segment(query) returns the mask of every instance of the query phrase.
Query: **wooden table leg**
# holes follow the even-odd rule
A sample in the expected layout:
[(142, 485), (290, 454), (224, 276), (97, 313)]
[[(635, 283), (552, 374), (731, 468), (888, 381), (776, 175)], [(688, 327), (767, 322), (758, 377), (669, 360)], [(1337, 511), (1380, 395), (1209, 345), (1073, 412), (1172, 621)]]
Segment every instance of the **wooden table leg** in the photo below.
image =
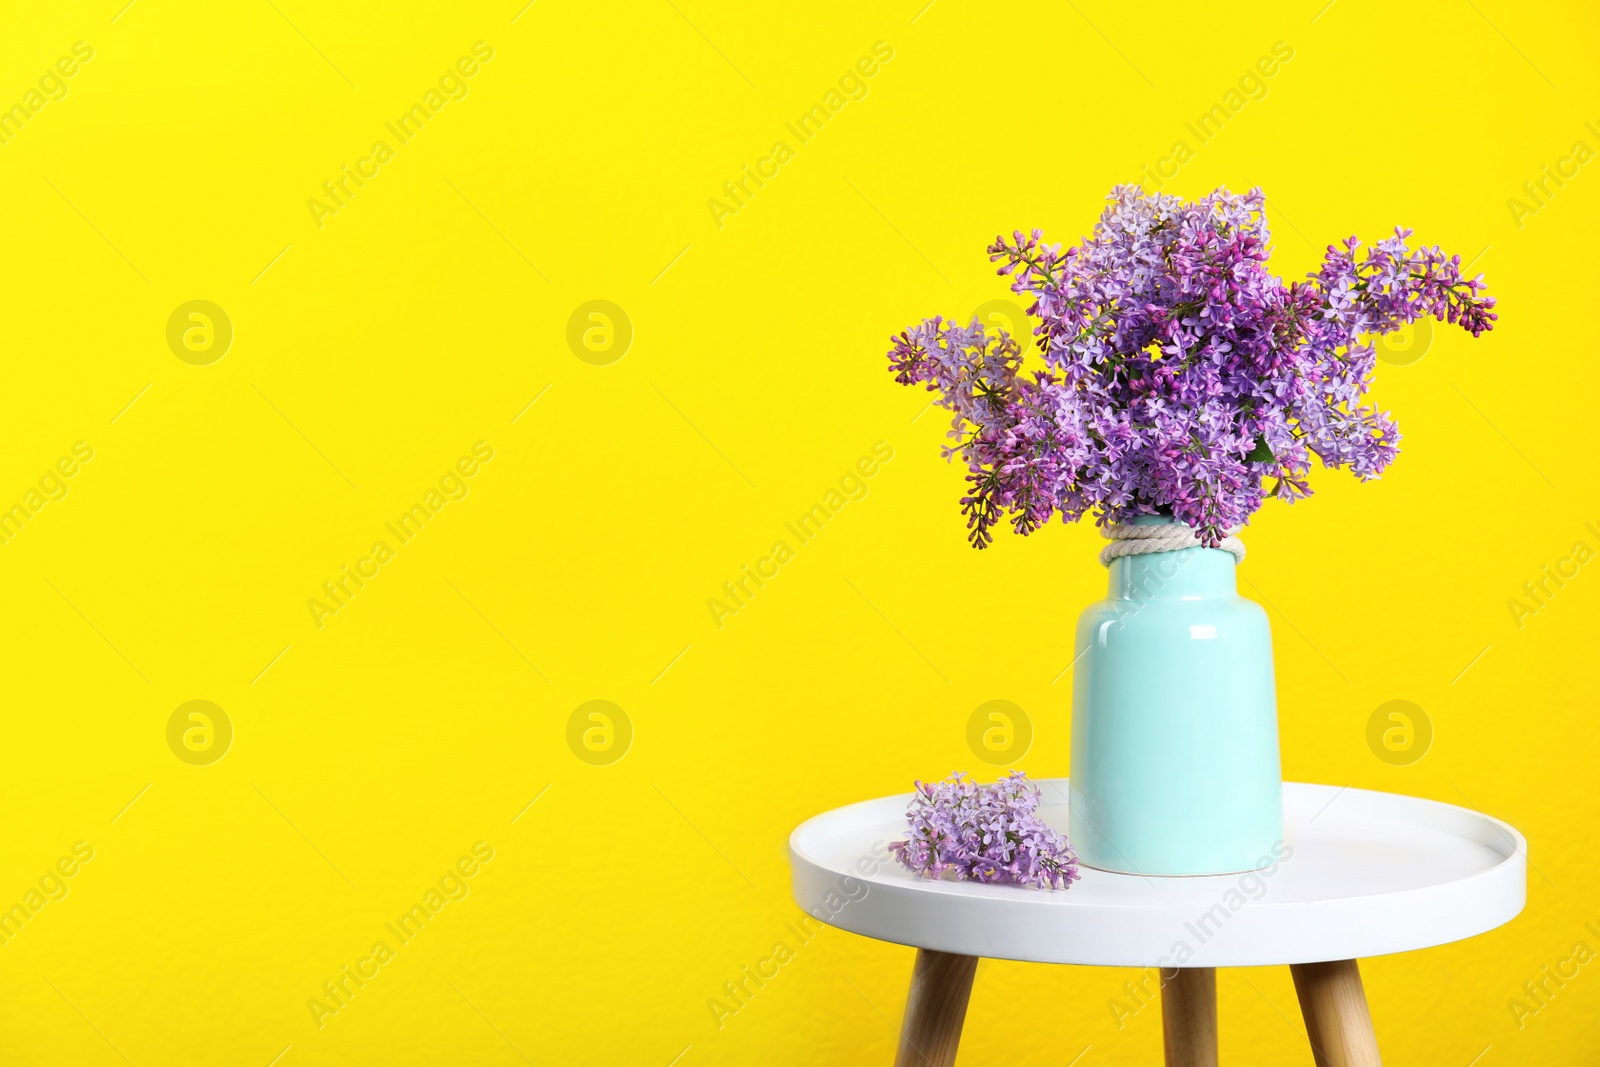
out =
[(1218, 1067), (1215, 968), (1183, 968), (1164, 973), (1161, 988), (1165, 1059), (1166, 1067)]
[(1357, 964), (1354, 960), (1292, 965), (1291, 970), (1317, 1067), (1381, 1067), (1381, 1060)]
[(919, 948), (916, 958), (895, 1067), (950, 1067), (954, 1064), (978, 958)]

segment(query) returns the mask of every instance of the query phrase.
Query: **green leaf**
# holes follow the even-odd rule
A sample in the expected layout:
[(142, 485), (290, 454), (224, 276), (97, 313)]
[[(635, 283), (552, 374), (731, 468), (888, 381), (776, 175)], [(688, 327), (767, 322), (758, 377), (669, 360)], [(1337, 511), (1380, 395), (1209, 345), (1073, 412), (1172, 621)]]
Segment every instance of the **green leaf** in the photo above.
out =
[(1271, 462), (1275, 457), (1264, 436), (1258, 435), (1254, 448), (1245, 458), (1249, 462)]

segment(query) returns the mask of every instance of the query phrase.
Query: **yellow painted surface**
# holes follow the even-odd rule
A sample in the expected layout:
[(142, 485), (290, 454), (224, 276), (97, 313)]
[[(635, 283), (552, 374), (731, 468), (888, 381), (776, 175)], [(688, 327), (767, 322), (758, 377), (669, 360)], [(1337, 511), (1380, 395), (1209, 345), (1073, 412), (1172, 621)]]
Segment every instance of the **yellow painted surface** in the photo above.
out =
[[(888, 334), (934, 312), (963, 316), (1009, 294), (982, 253), (997, 231), (1037, 225), (1067, 242), (1089, 229), (1113, 183), (1164, 172), (1168, 192), (1264, 187), (1283, 275), (1301, 276), (1328, 241), (1406, 224), (1485, 271), (1503, 321), (1480, 342), (1442, 328), (1381, 364), (1375, 394), (1406, 432), (1403, 457), (1378, 484), (1322, 473), (1310, 502), (1267, 506), (1247, 533), (1246, 592), (1268, 606), (1276, 637), (1285, 775), (1469, 803), (1519, 826), (1530, 839), (1530, 905), (1515, 923), (1470, 942), (1367, 963), (1364, 973), (1388, 1063), (1591, 1064), (1600, 1008), (1595, 705), (1600, 483), (1595, 473), (1593, 319), (1600, 138), (1594, 12), (1579, 5), (1331, 3), (1239, 7), (854, 3), (819, 8), (681, 1), (418, 4), (100, 2), (9, 6), (0, 40), (0, 131), (4, 385), (0, 398), (0, 505), (23, 507), (0, 546), (5, 675), (0, 906), (18, 904), (0, 942), (0, 1064), (118, 1064), (739, 1064), (889, 1063), (912, 953), (832, 930), (816, 936), (729, 1014), (709, 1004), (788, 936), (786, 834), (809, 814), (961, 768), (998, 775), (968, 747), (968, 718), (987, 701), (1014, 702), (1033, 731), (1016, 764), (1042, 777), (1068, 768), (1070, 625), (1104, 582), (1093, 529), (1057, 526), (978, 554), (965, 546), (939, 418), (883, 371)], [(1123, 986), (1141, 974), (987, 962), (978, 973), (963, 1063), (1135, 1065), (1158, 1057), (1160, 1014)], [(1309, 1062), (1286, 970), (1221, 974), (1223, 1056), (1255, 1064)], [(1394, 699), (1420, 707), (1433, 739), (1420, 760), (1369, 749), (1369, 719)], [(749, 565), (770, 575), (733, 613), (708, 607)], [(827, 521), (803, 544), (787, 527), (818, 503)]]

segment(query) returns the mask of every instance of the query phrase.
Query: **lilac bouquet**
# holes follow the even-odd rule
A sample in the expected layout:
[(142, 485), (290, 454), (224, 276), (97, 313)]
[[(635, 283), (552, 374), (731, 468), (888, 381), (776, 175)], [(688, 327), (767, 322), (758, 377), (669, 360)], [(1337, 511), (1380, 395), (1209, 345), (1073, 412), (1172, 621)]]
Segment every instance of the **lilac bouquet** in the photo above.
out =
[(978, 785), (959, 772), (936, 784), (916, 783), (916, 791), (907, 812), (909, 831), (906, 840), (892, 842), (888, 847), (901, 864), (917, 874), (935, 877), (949, 869), (957, 879), (1035, 887), (1064, 888), (1079, 877), (1077, 862), (1067, 839), (1050, 828), (1038, 815), (1039, 790), (1018, 770), (990, 785)]
[(1312, 493), (1306, 482), (1313, 454), (1327, 467), (1349, 467), (1360, 480), (1375, 479), (1397, 454), (1400, 437), (1393, 419), (1362, 403), (1374, 365), (1373, 340), (1428, 314), (1479, 335), (1497, 319), (1481, 278), (1463, 279), (1459, 256), (1446, 257), (1437, 247), (1409, 248), (1403, 227), (1358, 258), (1356, 237), (1329, 247), (1319, 271), (1287, 286), (1267, 269), (1269, 233), (1260, 189), (1238, 197), (1222, 188), (1194, 203), (1119, 185), (1090, 238), (1070, 249), (1042, 243), (1042, 231), (999, 238), (987, 251), (1015, 292), (1027, 297), (1042, 368), (1024, 369), (1024, 345), (1004, 332), (932, 318), (895, 338), (889, 362), (899, 384), (923, 383), (954, 416), (946, 457), (959, 454), (969, 468), (962, 503), (972, 545), (982, 549), (1007, 511), (1015, 532), (1028, 535), (1057, 512), (1068, 522), (1093, 512), (1102, 526), (1145, 514), (1166, 514), (1191, 525), (1205, 545), (1219, 545), (1229, 529), (1246, 523), (1268, 494), (1291, 502)]

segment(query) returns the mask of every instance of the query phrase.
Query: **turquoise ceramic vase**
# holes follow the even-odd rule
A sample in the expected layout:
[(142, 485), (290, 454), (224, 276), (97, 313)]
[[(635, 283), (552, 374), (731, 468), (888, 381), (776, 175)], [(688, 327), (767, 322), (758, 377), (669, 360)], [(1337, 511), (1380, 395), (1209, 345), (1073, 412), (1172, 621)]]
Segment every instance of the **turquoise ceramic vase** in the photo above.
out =
[[(1071, 757), (1069, 836), (1081, 862), (1096, 869), (1144, 875), (1231, 874), (1269, 866), (1282, 836), (1281, 778), (1270, 628), (1262, 607), (1238, 595), (1232, 553), (1198, 546), (1194, 548), (1121, 557), (1110, 562), (1108, 596), (1085, 609), (1076, 630)], [(1172, 522), (1166, 518), (1143, 516), (1138, 524)]]

